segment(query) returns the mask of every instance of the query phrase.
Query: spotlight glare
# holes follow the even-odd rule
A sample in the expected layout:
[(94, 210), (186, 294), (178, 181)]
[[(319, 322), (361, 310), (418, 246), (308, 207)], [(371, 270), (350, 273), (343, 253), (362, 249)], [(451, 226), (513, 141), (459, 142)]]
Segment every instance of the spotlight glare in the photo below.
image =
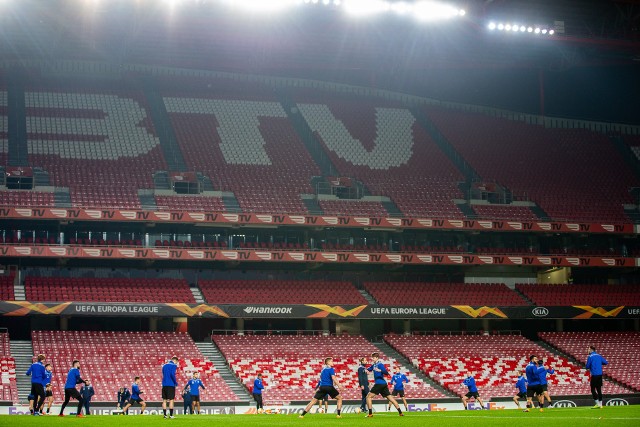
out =
[(534, 29), (535, 34), (539, 34), (541, 32), (540, 28), (535, 28), (535, 31)]
[(347, 13), (358, 16), (366, 15), (370, 15), (378, 13), (383, 12), (390, 9), (390, 5), (388, 2), (380, 0), (347, 0), (345, 3), (345, 9)]
[[(284, 10), (295, 5), (295, 4), (300, 2), (296, 0), (243, 0), (239, 1), (231, 0), (226, 0), (224, 1), (232, 7), (251, 12), (272, 12)], [(319, 0), (312, 0), (313, 2), (317, 2)], [(174, 2), (176, 0), (170, 0)], [(305, 3), (309, 3), (306, 0)]]
[(524, 26), (520, 26), (520, 32), (524, 32), (526, 31), (526, 27)]
[(325, 6), (330, 4), (330, 0), (323, 0), (323, 5), (325, 5)]
[(319, 0), (312, 0), (313, 5), (314, 4), (317, 4)]
[(500, 23), (499, 23), (497, 27), (497, 29), (501, 31), (505, 29), (505, 28), (504, 24)]
[(488, 25), (488, 29), (491, 30), (495, 30), (496, 28), (496, 24), (492, 22), (491, 21)]
[(549, 30), (548, 34), (551, 35), (552, 35), (556, 32), (552, 29), (550, 30)]
[(459, 10), (459, 14), (460, 16), (464, 16), (466, 15), (466, 11), (464, 9), (460, 9), (462, 10)]
[(542, 31), (542, 34), (547, 34), (547, 29), (542, 29), (541, 33)]
[(532, 27), (528, 27), (527, 30), (527, 32), (531, 33), (533, 32), (533, 28)]
[(504, 28), (506, 31), (510, 31), (511, 30), (511, 26), (510, 24), (506, 24)]
[(441, 4), (429, 1), (421, 1), (413, 4), (414, 13), (417, 18), (424, 21), (431, 21), (443, 19), (449, 19), (459, 15), (459, 11), (453, 7), (445, 4)]
[(408, 3), (402, 2), (399, 2), (395, 3), (391, 3), (390, 5), (390, 9), (399, 14), (402, 15), (406, 13), (411, 11), (412, 7), (412, 5)]

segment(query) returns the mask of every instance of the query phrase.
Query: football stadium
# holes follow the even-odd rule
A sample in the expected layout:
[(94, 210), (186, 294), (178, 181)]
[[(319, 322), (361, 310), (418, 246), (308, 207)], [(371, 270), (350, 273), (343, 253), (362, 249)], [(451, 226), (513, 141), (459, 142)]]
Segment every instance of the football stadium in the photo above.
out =
[(623, 0), (0, 0), (0, 425), (153, 425), (170, 422), (185, 425), (337, 425), (640, 426), (640, 1)]

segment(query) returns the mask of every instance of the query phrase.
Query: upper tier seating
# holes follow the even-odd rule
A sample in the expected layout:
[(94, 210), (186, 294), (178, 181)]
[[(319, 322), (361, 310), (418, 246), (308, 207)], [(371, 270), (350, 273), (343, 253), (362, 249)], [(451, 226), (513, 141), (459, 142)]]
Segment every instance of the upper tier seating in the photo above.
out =
[(294, 95), (301, 113), (322, 144), (340, 174), (356, 178), (364, 183), (373, 195), (389, 196), (406, 216), (417, 217), (439, 217), (460, 218), (465, 217), (452, 200), (465, 198), (456, 184), (465, 179), (421, 126), (417, 123), (409, 110), (380, 100), (358, 99), (351, 95), (343, 99), (339, 95), (300, 89)]
[(196, 303), (186, 280), (170, 279), (148, 279), (142, 278), (138, 279), (120, 278), (86, 278), (44, 277), (28, 276), (25, 280), (25, 290), (27, 301), (76, 301), (99, 302), (137, 302), (150, 303), (155, 302), (168, 303), (172, 302), (189, 303)]
[[(559, 357), (521, 336), (512, 335), (498, 336), (463, 335), (452, 336), (436, 335), (406, 336), (386, 335), (385, 340), (433, 379), (460, 396), (464, 395), (469, 390), (461, 384), (469, 372), (474, 375), (482, 398), (504, 397), (516, 395), (515, 382), (529, 360), (529, 355), (534, 354), (543, 359), (545, 366), (555, 368), (556, 374), (548, 376), (550, 395), (565, 395), (590, 394), (589, 381), (584, 369), (564, 358)], [(621, 393), (630, 393), (628, 389), (605, 380), (602, 392), (608, 394)]]
[(200, 196), (155, 196), (156, 204), (159, 209), (179, 210), (196, 211), (219, 212), (225, 211), (225, 205), (221, 198)]
[(324, 214), (341, 215), (351, 215), (358, 216), (360, 215), (374, 217), (388, 217), (388, 212), (380, 202), (361, 201), (353, 200), (319, 200), (318, 202)]
[(478, 218), (485, 219), (507, 219), (525, 221), (534, 221), (539, 219), (531, 210), (528, 206), (489, 205), (475, 204), (471, 206), (478, 216)]
[(558, 348), (565, 353), (586, 364), (587, 354), (587, 349), (590, 345), (594, 345), (598, 353), (604, 356), (609, 363), (604, 369), (604, 374), (625, 385), (632, 387), (635, 391), (640, 391), (640, 333), (636, 332), (541, 332), (538, 336), (543, 340)]
[(23, 207), (52, 207), (55, 205), (53, 193), (47, 192), (23, 191), (0, 191), (0, 206)]
[(520, 306), (529, 304), (515, 292), (502, 283), (477, 284), (473, 283), (439, 283), (401, 282), (367, 282), (364, 287), (381, 305), (436, 306), (461, 305), (482, 306), (486, 305), (497, 306)]
[[(345, 389), (341, 393), (345, 399), (360, 399), (357, 376), (358, 358), (379, 350), (362, 336), (291, 336), (281, 335), (277, 336), (249, 335), (242, 336), (234, 335), (214, 335), (213, 339), (229, 363), (232, 369), (245, 385), (250, 389), (258, 371), (263, 373), (265, 386), (264, 395), (265, 402), (269, 404), (280, 401), (309, 400), (313, 395), (325, 357), (333, 357), (336, 376), (340, 383)], [(439, 398), (444, 397), (440, 392), (413, 375), (408, 375), (410, 382), (407, 388), (407, 396), (411, 398)], [(381, 354), (381, 358), (387, 369), (392, 369), (396, 361)]]
[(28, 146), (30, 163), (41, 167), (49, 173), (51, 185), (69, 188), (73, 206), (141, 208), (137, 190), (153, 188), (152, 175), (154, 171), (167, 169), (142, 91), (136, 88), (126, 89), (127, 82), (121, 82), (122, 89), (84, 87), (80, 84), (70, 87), (63, 87), (55, 84), (29, 87), (25, 94)]
[[(81, 377), (90, 379), (95, 386), (96, 395), (91, 401), (106, 402), (114, 402), (116, 391), (124, 385), (130, 390), (135, 376), (141, 376), (141, 388), (147, 401), (161, 401), (161, 365), (173, 356), (179, 357), (179, 367), (176, 375), (178, 382), (178, 390), (184, 387), (191, 373), (198, 370), (206, 389), (201, 391), (201, 400), (206, 401), (235, 401), (237, 397), (222, 378), (214, 365), (203, 356), (189, 335), (185, 333), (154, 332), (32, 331), (34, 354), (43, 353), (47, 355), (47, 361), (54, 366), (53, 392), (56, 403), (64, 398), (64, 385), (66, 374), (74, 359), (81, 360)], [(176, 399), (180, 399), (180, 393), (176, 392)]]
[(232, 84), (225, 80), (207, 79), (208, 89), (186, 85), (167, 84), (161, 90), (179, 144), (188, 167), (202, 172), (225, 191), (233, 192), (242, 210), (246, 212), (303, 213), (308, 212), (299, 194), (313, 194), (310, 178), (321, 174), (287, 117), (286, 113), (269, 88), (255, 84)]
[(549, 129), (512, 120), (491, 117), (480, 113), (463, 112), (433, 107), (428, 107), (425, 111), (449, 141), (484, 179), (495, 181), (509, 188), (516, 197), (526, 197), (537, 203), (548, 215), (557, 220), (572, 220), (618, 222), (630, 222), (623, 210), (623, 203), (634, 203), (628, 188), (638, 186), (638, 181), (606, 135), (579, 129)]
[(264, 304), (336, 304), (359, 305), (367, 304), (366, 300), (350, 282), (310, 281), (258, 280), (200, 280), (198, 284), (207, 302), (218, 304), (253, 304), (257, 303)]
[(613, 306), (623, 305), (626, 306), (636, 306), (640, 305), (640, 286), (633, 284), (618, 285), (596, 284), (517, 284), (516, 289), (522, 293), (537, 305), (542, 306), (549, 305), (553, 306), (572, 305)]

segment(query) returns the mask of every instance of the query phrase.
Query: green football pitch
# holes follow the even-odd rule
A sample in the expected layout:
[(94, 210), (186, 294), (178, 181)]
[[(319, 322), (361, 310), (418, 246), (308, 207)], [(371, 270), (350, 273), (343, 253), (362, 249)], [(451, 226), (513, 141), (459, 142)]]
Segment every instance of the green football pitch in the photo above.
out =
[(529, 426), (578, 426), (582, 427), (595, 426), (640, 426), (640, 405), (636, 406), (606, 407), (601, 410), (594, 410), (587, 408), (547, 409), (542, 413), (536, 410), (526, 414), (516, 410), (490, 411), (471, 411), (431, 412), (409, 413), (401, 418), (396, 414), (388, 413), (376, 414), (373, 418), (367, 419), (361, 414), (345, 414), (340, 420), (331, 414), (308, 414), (303, 420), (294, 415), (237, 415), (179, 416), (172, 420), (156, 415), (134, 416), (92, 416), (82, 419), (70, 416), (63, 418), (52, 416), (45, 417), (19, 416), (0, 416), (0, 426), (114, 426), (122, 427), (131, 426), (159, 426), (167, 424), (185, 426), (231, 426), (235, 427), (302, 426), (386, 426), (401, 427), (435, 426), (439, 427), (458, 426), (524, 427)]

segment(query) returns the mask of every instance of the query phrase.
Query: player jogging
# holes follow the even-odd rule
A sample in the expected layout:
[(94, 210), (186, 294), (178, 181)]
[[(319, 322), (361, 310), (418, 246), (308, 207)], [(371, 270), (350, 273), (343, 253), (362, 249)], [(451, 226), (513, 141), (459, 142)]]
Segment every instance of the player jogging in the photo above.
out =
[(533, 397), (537, 396), (540, 406), (540, 412), (543, 412), (544, 398), (538, 370), (538, 364), (537, 366), (538, 358), (534, 355), (530, 355), (530, 363), (526, 366), (525, 372), (527, 379), (527, 408), (522, 411), (529, 412), (529, 408), (533, 408)]
[(44, 361), (46, 360), (46, 356), (43, 354), (38, 354), (36, 362), (32, 364), (26, 373), (27, 376), (31, 376), (31, 392), (30, 394), (34, 396), (33, 416), (40, 416), (39, 409), (43, 406), (46, 396), (43, 383), (46, 374), (45, 373)]
[(80, 363), (78, 360), (74, 360), (70, 369), (67, 375), (67, 379), (65, 383), (65, 398), (60, 411), (59, 416), (64, 417), (64, 410), (68, 404), (71, 398), (78, 400), (78, 404), (76, 414), (77, 417), (85, 417), (82, 414), (82, 410), (84, 401), (76, 387), (77, 384), (84, 384), (84, 380), (80, 377)]
[(178, 358), (174, 356), (162, 366), (162, 405), (164, 418), (167, 418), (167, 401), (168, 403), (170, 416), (168, 418), (174, 419), (174, 410), (175, 392), (177, 385), (176, 372), (177, 370)]
[(400, 416), (404, 416), (397, 402), (390, 392), (389, 393), (388, 385), (385, 379), (385, 375), (390, 375), (384, 365), (379, 359), (379, 353), (376, 352), (371, 354), (373, 364), (367, 369), (369, 372), (373, 372), (374, 376), (374, 385), (367, 396), (367, 403), (368, 413), (366, 417), (373, 417), (372, 408), (372, 401), (375, 395), (379, 395), (391, 402), (398, 412)]
[(137, 403), (141, 405), (141, 410), (140, 415), (143, 415), (146, 407), (146, 403), (142, 397), (143, 391), (140, 387), (140, 377), (136, 376), (132, 385), (131, 390), (131, 396), (128, 403), (123, 409), (121, 415), (124, 415), (133, 404)]
[(588, 349), (588, 355), (586, 365), (586, 369), (590, 371), (591, 376), (590, 383), (592, 396), (596, 404), (591, 409), (602, 409), (602, 384), (603, 366), (608, 365), (608, 361), (602, 356), (596, 352), (595, 346), (591, 345)]
[(480, 397), (476, 383), (475, 379), (472, 372), (468, 372), (467, 378), (463, 381), (462, 385), (467, 385), (468, 391), (461, 399), (465, 410), (468, 409), (467, 405), (470, 398), (474, 398), (481, 406), (482, 409), (484, 409), (484, 404)]
[(515, 386), (517, 389), (517, 394), (513, 397), (513, 401), (517, 404), (518, 409), (522, 409), (519, 402), (519, 399), (527, 399), (527, 380), (525, 374), (525, 370), (523, 370), (517, 380)]
[(258, 373), (253, 386), (252, 393), (253, 397), (256, 402), (256, 410), (260, 415), (264, 410), (263, 405), (262, 392), (264, 388), (262, 377), (262, 373)]
[(542, 402), (546, 399), (548, 403), (548, 407), (551, 407), (551, 400), (550, 395), (548, 391), (548, 387), (547, 376), (549, 374), (553, 375), (556, 371), (552, 368), (548, 369), (545, 367), (542, 359), (538, 360), (539, 369), (539, 373), (541, 385), (543, 393)]
[[(397, 367), (394, 370), (394, 374), (391, 380), (391, 385), (393, 386), (392, 397), (400, 396), (404, 405), (406, 411), (408, 411), (408, 406), (405, 397), (404, 383), (409, 383), (409, 381), (405, 374), (399, 372), (401, 368)], [(388, 404), (388, 412), (391, 407), (390, 401)]]
[(341, 387), (336, 377), (335, 370), (333, 367), (333, 360), (330, 356), (324, 359), (324, 365), (320, 374), (320, 386), (312, 399), (305, 408), (299, 418), (303, 418), (310, 411), (313, 406), (327, 394), (337, 401), (337, 418), (341, 418), (342, 400), (339, 390)]
[[(192, 402), (192, 414), (200, 414), (200, 388), (205, 389), (203, 382), (199, 379), (199, 372), (194, 372), (192, 378), (186, 383), (189, 388), (190, 394)], [(197, 411), (195, 410), (197, 405)]]

